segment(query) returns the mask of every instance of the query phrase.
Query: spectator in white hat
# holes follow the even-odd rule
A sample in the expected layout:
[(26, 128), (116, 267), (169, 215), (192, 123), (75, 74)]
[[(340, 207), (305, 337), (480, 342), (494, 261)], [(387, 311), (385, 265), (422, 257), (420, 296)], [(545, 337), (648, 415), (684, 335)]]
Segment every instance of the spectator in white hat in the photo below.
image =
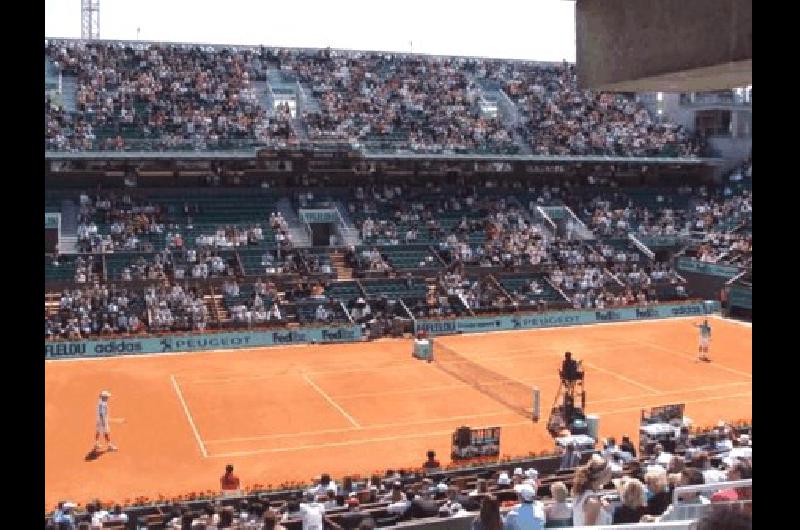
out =
[(108, 451), (116, 451), (117, 447), (111, 443), (108, 412), (108, 401), (110, 397), (110, 393), (106, 390), (100, 392), (100, 400), (97, 407), (96, 432), (94, 449), (95, 453), (100, 451), (100, 438), (102, 434), (106, 442)]
[(511, 484), (511, 480), (507, 472), (501, 472), (498, 477), (497, 482), (498, 486), (508, 486)]
[(535, 501), (536, 492), (534, 487), (528, 484), (523, 484), (515, 488), (520, 502), (520, 504), (514, 506), (507, 514), (504, 524), (504, 530), (538, 530), (544, 528), (545, 522), (545, 516), (543, 504), (539, 501)]

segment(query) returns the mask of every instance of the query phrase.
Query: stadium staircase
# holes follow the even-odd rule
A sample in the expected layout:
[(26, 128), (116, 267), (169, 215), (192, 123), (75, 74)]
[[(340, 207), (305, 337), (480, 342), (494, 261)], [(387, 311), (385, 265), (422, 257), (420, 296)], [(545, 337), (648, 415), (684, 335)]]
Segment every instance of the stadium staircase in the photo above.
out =
[(70, 200), (63, 200), (61, 204), (61, 229), (58, 247), (59, 254), (78, 254), (77, 243), (77, 230), (78, 208), (74, 202)]
[(311, 240), (309, 234), (303, 225), (289, 199), (285, 197), (278, 201), (276, 205), (277, 211), (281, 213), (288, 226), (288, 230), (293, 246), (297, 248), (306, 248), (311, 247)]
[(203, 300), (214, 322), (218, 325), (229, 320), (229, 316), (225, 307), (222, 294), (216, 292), (212, 286), (211, 293), (203, 296)]
[(77, 78), (73, 76), (62, 75), (62, 85), (61, 102), (67, 112), (76, 112), (76, 105)]
[(511, 134), (514, 141), (520, 148), (520, 154), (533, 154), (530, 144), (526, 141), (518, 131), (518, 128), (520, 120), (518, 107), (499, 86), (496, 86), (482, 81), (481, 85), (484, 93), (497, 102), (499, 112), (499, 116), (503, 124)]
[(340, 281), (348, 281), (352, 279), (353, 275), (353, 269), (346, 264), (343, 251), (335, 250), (330, 253), (331, 264), (336, 272), (337, 280)]

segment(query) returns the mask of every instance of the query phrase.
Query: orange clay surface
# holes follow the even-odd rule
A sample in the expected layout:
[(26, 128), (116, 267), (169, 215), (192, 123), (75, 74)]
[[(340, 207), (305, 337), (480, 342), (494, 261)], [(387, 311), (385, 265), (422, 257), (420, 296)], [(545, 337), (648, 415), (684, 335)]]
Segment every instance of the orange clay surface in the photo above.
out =
[[(420, 466), (428, 449), (435, 450), (443, 464), (449, 462), (451, 432), (459, 426), (502, 426), (501, 455), (518, 456), (555, 447), (544, 426), (558, 383), (557, 372), (566, 349), (584, 362), (588, 413), (600, 415), (600, 436), (631, 434), (635, 444), (641, 408), (685, 402), (687, 415), (698, 425), (713, 425), (719, 420), (752, 418), (752, 326), (716, 318), (712, 319), (711, 363), (697, 362), (698, 318), (680, 319), (440, 337), (435, 340), (495, 371), (541, 389), (542, 420), (536, 425), (429, 363), (412, 359), (410, 339), (385, 339), (369, 343), (300, 346), (164, 355), (45, 362), (46, 508), (63, 498), (83, 503), (94, 498), (123, 502), (139, 496), (177, 495), (218, 488), (218, 479), (227, 463), (233, 464), (244, 485), (277, 485), (284, 481), (306, 481), (324, 471), (337, 478), (347, 474), (368, 474), (379, 469)], [(97, 395), (102, 388), (112, 392), (109, 407), (113, 442), (121, 449), (87, 462), (85, 458), (93, 443)]]

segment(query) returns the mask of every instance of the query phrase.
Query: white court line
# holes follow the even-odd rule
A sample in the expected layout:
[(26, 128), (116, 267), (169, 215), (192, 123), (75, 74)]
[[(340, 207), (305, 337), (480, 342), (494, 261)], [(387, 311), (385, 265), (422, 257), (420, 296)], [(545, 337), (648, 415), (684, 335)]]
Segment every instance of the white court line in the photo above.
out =
[[(404, 439), (411, 439), (452, 434), (451, 430), (445, 431), (436, 431), (424, 433), (379, 437), (348, 441), (304, 445), (292, 447), (264, 449), (249, 451), (231, 452), (212, 455), (208, 458), (236, 457), (272, 453), (278, 453), (335, 447), (341, 447)], [(751, 396), (753, 392), (748, 392), (683, 401), (685, 404), (696, 403)], [(590, 411), (594, 414), (601, 416), (641, 410), (641, 409), (660, 405), (660, 404), (644, 405), (605, 411)], [(520, 422), (504, 423), (495, 426), (504, 427), (531, 425), (532, 421), (518, 421)]]
[[(696, 361), (698, 360), (697, 354), (690, 354), (677, 350), (664, 347), (663, 346), (645, 341), (637, 340), (633, 340), (633, 342), (641, 344), (645, 346), (663, 351), (678, 356)], [(714, 361), (713, 354), (710, 354), (711, 362), (697, 362), (697, 364), (701, 364), (705, 366), (717, 368), (750, 378), (753, 378), (752, 373), (750, 373), (734, 369), (718, 363)]]
[(583, 363), (587, 366), (602, 373), (605, 373), (621, 380), (639, 387), (649, 391), (653, 394), (658, 395), (662, 394), (662, 391), (649, 386), (627, 377), (619, 374), (613, 371), (605, 369), (588, 362), (584, 360)]
[[(361, 428), (362, 431), (383, 429), (383, 428), (406, 427), (420, 425), (440, 423), (444, 423), (452, 421), (479, 418), (503, 416), (512, 416), (518, 414), (510, 410), (505, 410), (496, 412), (473, 414), (421, 420), (410, 422), (404, 422), (377, 424), (368, 425)], [(354, 432), (358, 430), (353, 428), (339, 428), (295, 433), (277, 434), (234, 438), (211, 440), (205, 440), (206, 444), (226, 443), (286, 438), (324, 434), (332, 434), (339, 433)]]
[(752, 328), (752, 322), (742, 321), (735, 319), (724, 317), (719, 316), (715, 316), (716, 319), (734, 324), (745, 327)]
[[(726, 388), (734, 386), (752, 385), (752, 381), (748, 381), (744, 382), (738, 382), (689, 388), (685, 389), (670, 391), (664, 391), (659, 393), (660, 396), (663, 396), (675, 394), (690, 394), (696, 392)], [(654, 395), (651, 393), (620, 397), (595, 400), (591, 400), (591, 404), (606, 403), (651, 397)]]
[(208, 457), (208, 454), (199, 433), (197, 428), (179, 387), (174, 375), (170, 375), (171, 381), (180, 401), (196, 440), (201, 450), (201, 452), (204, 458)]
[[(663, 405), (663, 402), (646, 405), (642, 405), (606, 411), (598, 411), (586, 410), (589, 412), (602, 416), (634, 411), (640, 411), (644, 409)], [(712, 401), (742, 397), (752, 396), (752, 391), (748, 392), (718, 396), (688, 400), (682, 400), (682, 403), (686, 404)]]
[[(371, 438), (356, 440), (337, 442), (332, 442), (291, 447), (264, 449), (216, 454), (212, 454), (209, 458), (225, 458), (245, 456), (270, 453), (278, 453), (335, 447), (341, 447), (391, 441), (405, 439), (424, 438), (436, 436), (440, 436), (452, 434), (452, 430), (434, 431), (429, 432)], [(531, 425), (533, 423), (530, 420), (494, 425), (496, 427), (507, 427), (527, 425)]]
[[(486, 417), (492, 417), (517, 414), (515, 412), (508, 410), (494, 412), (446, 417), (406, 422), (375, 424), (363, 426), (361, 430), (377, 430), (385, 428), (402, 427), (408, 427), (412, 426)], [(204, 441), (206, 445), (251, 441), (276, 439), (352, 432), (357, 430), (352, 428), (339, 428), (322, 430), (243, 437), (209, 440)], [(748, 381), (688, 388), (679, 390), (661, 392), (660, 396), (689, 393), (752, 384), (752, 382)], [(639, 394), (591, 401), (592, 404), (606, 403), (653, 397), (652, 393), (648, 392), (647, 394)], [(381, 393), (361, 395), (370, 396), (385, 395)], [(340, 399), (344, 397), (362, 396), (354, 395), (352, 396), (336, 396)], [(459, 387), (468, 386), (462, 382)]]
[(304, 380), (313, 388), (331, 405), (337, 410), (353, 425), (358, 429), (362, 428), (360, 424), (337, 403), (315, 383), (304, 372), (303, 376)]

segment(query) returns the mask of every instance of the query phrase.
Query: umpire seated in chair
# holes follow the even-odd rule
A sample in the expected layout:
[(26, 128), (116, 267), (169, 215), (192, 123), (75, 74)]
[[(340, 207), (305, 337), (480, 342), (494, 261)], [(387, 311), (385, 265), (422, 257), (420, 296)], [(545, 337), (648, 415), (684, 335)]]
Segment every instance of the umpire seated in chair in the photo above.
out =
[(565, 355), (560, 372), (560, 376), (563, 382), (572, 382), (582, 380), (585, 374), (580, 369), (579, 362), (571, 358), (571, 352), (566, 352)]

